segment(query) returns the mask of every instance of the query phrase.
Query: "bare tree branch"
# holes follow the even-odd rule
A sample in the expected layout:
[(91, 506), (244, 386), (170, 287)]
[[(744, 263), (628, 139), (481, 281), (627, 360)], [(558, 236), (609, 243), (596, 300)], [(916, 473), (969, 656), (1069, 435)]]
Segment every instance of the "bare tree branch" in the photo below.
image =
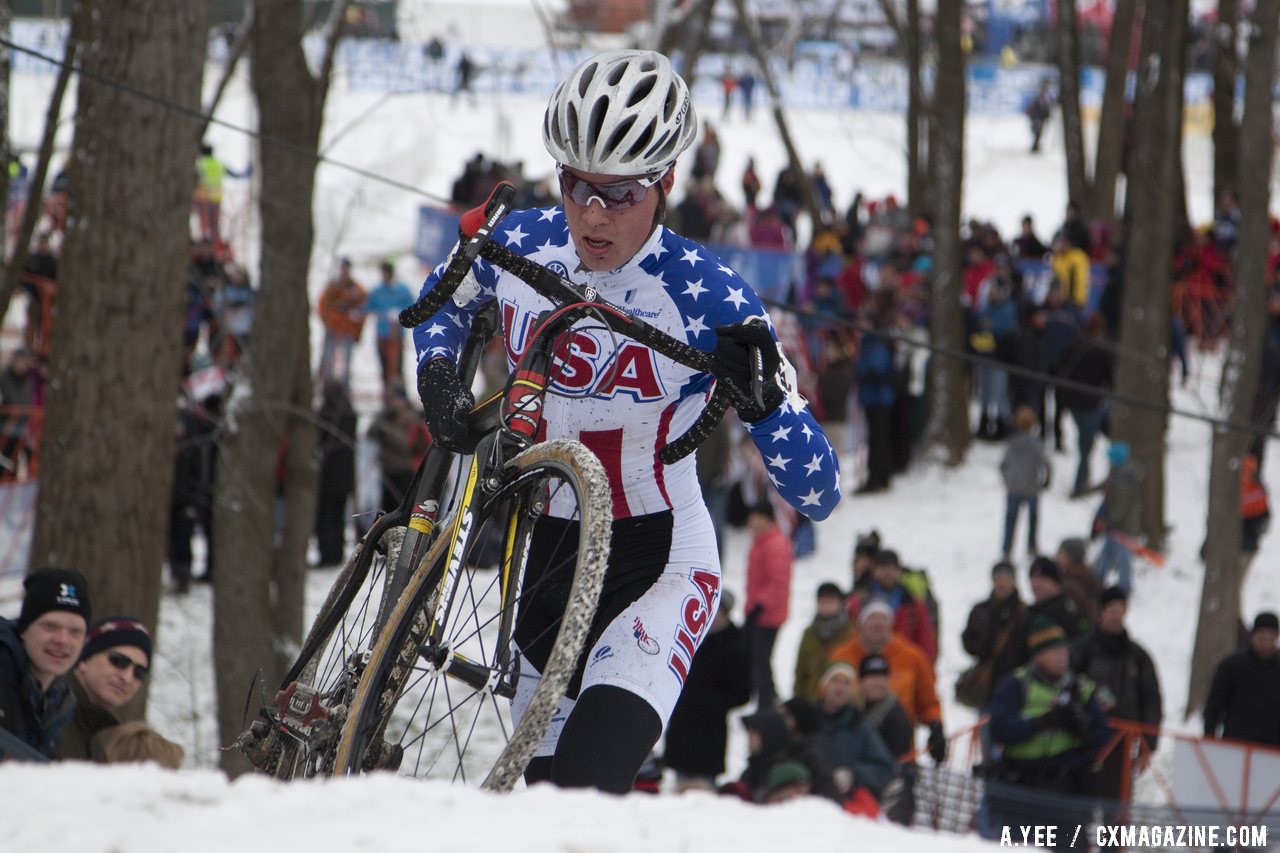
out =
[(253, 0), (248, 0), (245, 5), (243, 17), (237, 29), (229, 51), (229, 56), (213, 95), (203, 111), (206, 117), (199, 127), (199, 138), (202, 139), (207, 131), (209, 123), (217, 108), (247, 46), (254, 19), (256, 5)]

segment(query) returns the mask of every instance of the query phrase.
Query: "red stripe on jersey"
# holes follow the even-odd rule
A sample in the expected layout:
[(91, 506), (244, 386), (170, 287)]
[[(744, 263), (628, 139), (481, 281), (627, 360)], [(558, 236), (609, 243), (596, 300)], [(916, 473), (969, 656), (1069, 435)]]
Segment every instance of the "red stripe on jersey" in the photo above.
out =
[(579, 432), (579, 439), (601, 462), (608, 478), (612, 497), (614, 518), (626, 518), (631, 516), (624, 488), (622, 470), (622, 445), (624, 429), (619, 428), (608, 430), (583, 430)]
[(668, 508), (672, 508), (672, 503), (668, 495), (665, 485), (665, 466), (660, 460), (659, 451), (667, 442), (671, 421), (677, 407), (677, 403), (672, 403), (665, 408), (660, 416), (656, 438), (653, 459), (654, 480), (661, 495)]

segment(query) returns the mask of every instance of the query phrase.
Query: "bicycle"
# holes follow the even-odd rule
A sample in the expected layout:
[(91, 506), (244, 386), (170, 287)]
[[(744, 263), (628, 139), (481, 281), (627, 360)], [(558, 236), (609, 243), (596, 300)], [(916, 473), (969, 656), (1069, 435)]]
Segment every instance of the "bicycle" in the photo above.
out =
[[(434, 288), (401, 314), (401, 324), (413, 328), (438, 312), (457, 289), (478, 257), (512, 272), (559, 307), (543, 313), (504, 388), (473, 407), (468, 422), (475, 449), (468, 457), (432, 446), (399, 508), (378, 518), (354, 551), (331, 589), (276, 697), (236, 742), (258, 771), (284, 779), (386, 770), (466, 782), (482, 779), (485, 789), (510, 790), (522, 774), (577, 669), (594, 615), (608, 559), (613, 502), (601, 463), (580, 442), (560, 439), (536, 444), (543, 402), (555, 377), (556, 352), (577, 324), (590, 319), (675, 361), (701, 371), (709, 370), (710, 355), (661, 331), (547, 269), (490, 240), (491, 231), (509, 209), (515, 188), (503, 183), (483, 206), (462, 217), (460, 246)], [(538, 583), (570, 583), (567, 603), (545, 667), (531, 690), (514, 644), (521, 606), (537, 588), (524, 586), (534, 528), (553, 511), (559, 538), (538, 543)], [(718, 383), (689, 431), (659, 451), (666, 465), (689, 455), (710, 434), (729, 407), (747, 398), (728, 383)], [(483, 346), (498, 327), (493, 311), (478, 314), (458, 365), (464, 386), (470, 386)], [(488, 569), (482, 552), (491, 535), (500, 539), (496, 572)], [(499, 700), (514, 700), (519, 692), (524, 711), (515, 722)], [(763, 379), (757, 352), (751, 394), (758, 400)], [(522, 638), (525, 647), (546, 637)]]

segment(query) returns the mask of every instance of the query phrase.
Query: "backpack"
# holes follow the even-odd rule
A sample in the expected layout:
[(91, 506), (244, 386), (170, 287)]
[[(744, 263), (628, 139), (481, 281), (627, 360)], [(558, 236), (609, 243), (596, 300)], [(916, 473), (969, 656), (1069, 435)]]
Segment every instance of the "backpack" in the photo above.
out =
[(934, 630), (935, 636), (941, 637), (938, 603), (932, 592), (927, 570), (904, 567), (900, 583), (916, 600), (923, 602), (928, 616)]

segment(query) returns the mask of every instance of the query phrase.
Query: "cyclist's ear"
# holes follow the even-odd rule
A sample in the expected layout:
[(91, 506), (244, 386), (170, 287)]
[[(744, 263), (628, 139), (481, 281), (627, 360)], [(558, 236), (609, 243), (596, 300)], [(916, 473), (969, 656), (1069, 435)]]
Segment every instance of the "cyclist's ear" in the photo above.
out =
[(673, 165), (668, 169), (666, 173), (662, 178), (660, 182), (661, 187), (664, 194), (669, 195), (674, 184), (676, 167)]

